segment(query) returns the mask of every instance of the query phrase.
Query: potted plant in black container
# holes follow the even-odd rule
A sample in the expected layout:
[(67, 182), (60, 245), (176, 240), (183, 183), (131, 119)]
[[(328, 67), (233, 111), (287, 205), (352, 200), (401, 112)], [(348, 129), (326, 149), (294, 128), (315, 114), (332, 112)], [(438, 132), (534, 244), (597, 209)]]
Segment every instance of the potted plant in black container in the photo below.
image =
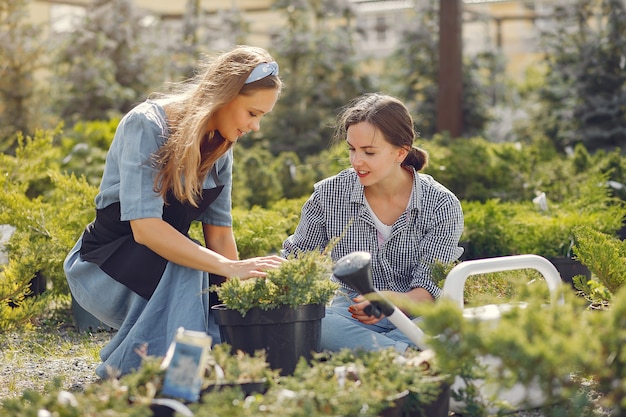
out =
[(220, 330), (222, 342), (230, 344), (233, 352), (240, 350), (251, 355), (260, 350), (264, 350), (271, 369), (280, 369), (281, 375), (288, 375), (292, 373), (301, 357), (309, 360), (313, 352), (320, 352), (321, 320), (325, 314), (325, 305), (332, 297), (338, 285), (330, 280), (332, 269), (332, 261), (327, 252), (312, 251), (300, 254), (297, 258), (290, 258), (277, 269), (269, 271), (266, 277), (244, 280), (232, 278), (218, 286), (212, 286), (211, 290), (216, 292), (221, 303), (211, 307)]

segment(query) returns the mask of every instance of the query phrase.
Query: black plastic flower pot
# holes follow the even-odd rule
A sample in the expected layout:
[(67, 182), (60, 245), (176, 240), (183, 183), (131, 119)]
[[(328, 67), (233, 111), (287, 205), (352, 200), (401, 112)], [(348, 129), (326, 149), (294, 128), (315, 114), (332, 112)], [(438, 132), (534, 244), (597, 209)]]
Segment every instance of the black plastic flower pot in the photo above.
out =
[(549, 258), (549, 261), (555, 266), (559, 273), (563, 281), (570, 284), (574, 289), (573, 277), (580, 275), (590, 278), (591, 274), (590, 270), (578, 260), (568, 257), (563, 257), (559, 257)]
[(219, 326), (222, 342), (229, 344), (233, 352), (240, 350), (253, 356), (256, 350), (265, 350), (267, 361), (272, 369), (280, 370), (280, 374), (284, 376), (292, 374), (300, 358), (311, 359), (313, 352), (321, 351), (321, 320), (325, 314), (325, 306), (321, 304), (315, 304), (299, 306), (295, 308), (285, 306), (269, 310), (262, 310), (258, 308), (250, 309), (244, 317), (237, 311), (229, 309), (224, 304), (219, 304), (212, 307), (216, 322)]
[(208, 393), (213, 392), (219, 391), (225, 388), (230, 388), (239, 387), (246, 397), (247, 396), (258, 394), (266, 394), (268, 387), (268, 383), (266, 378), (262, 378), (264, 379), (244, 382), (237, 382), (215, 383), (209, 385), (201, 390), (201, 396)]
[(437, 398), (425, 403), (422, 399), (415, 397), (416, 394), (411, 393), (407, 390), (399, 394), (393, 399), (394, 405), (385, 409), (381, 412), (380, 417), (402, 417), (406, 416), (417, 417), (448, 417), (449, 413), (449, 407), (451, 392), (451, 385), (445, 382), (440, 385), (440, 390)]

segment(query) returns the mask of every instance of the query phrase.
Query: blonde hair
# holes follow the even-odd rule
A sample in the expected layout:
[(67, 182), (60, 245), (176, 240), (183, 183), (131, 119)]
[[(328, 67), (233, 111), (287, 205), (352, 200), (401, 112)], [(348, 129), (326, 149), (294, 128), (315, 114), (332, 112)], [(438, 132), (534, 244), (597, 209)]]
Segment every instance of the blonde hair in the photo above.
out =
[(168, 191), (180, 202), (187, 202), (196, 207), (202, 194), (202, 183), (216, 161), (230, 149), (232, 143), (211, 132), (207, 132), (207, 126), (210, 119), (217, 110), (231, 101), (239, 95), (249, 95), (261, 89), (282, 89), (282, 82), (275, 74), (245, 85), (244, 83), (251, 72), (259, 63), (275, 61), (270, 54), (262, 48), (241, 45), (228, 52), (200, 61), (196, 77), (176, 85), (170, 94), (154, 93), (152, 97), (164, 103), (168, 117), (169, 136), (166, 142), (153, 157), (158, 170), (154, 183), (154, 191), (159, 193), (167, 202)]

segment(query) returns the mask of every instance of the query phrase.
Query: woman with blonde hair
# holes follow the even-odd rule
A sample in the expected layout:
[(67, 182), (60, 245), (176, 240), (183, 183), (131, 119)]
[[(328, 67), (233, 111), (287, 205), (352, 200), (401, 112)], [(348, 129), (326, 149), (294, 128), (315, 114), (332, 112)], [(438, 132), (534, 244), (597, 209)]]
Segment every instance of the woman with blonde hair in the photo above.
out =
[[(111, 340), (101, 351), (102, 363), (96, 371), (100, 377), (119, 376), (138, 368), (142, 361), (136, 349), (147, 349), (147, 355), (162, 356), (173, 339), (177, 328), (207, 332), (219, 343), (219, 332), (210, 314), (208, 289), (211, 277), (261, 277), (284, 261), (279, 256), (269, 256), (239, 260), (232, 228), (231, 203), (233, 144), (246, 133), (259, 130), (261, 119), (272, 110), (281, 92), (282, 83), (278, 76), (278, 65), (265, 49), (247, 46), (239, 46), (200, 64), (198, 74), (194, 79), (175, 85), (171, 92), (155, 94), (126, 114), (120, 122), (108, 153), (99, 191), (95, 199), (96, 215), (65, 260), (64, 269), (73, 297), (86, 310), (105, 324), (118, 330)], [(196, 220), (202, 223), (204, 245), (190, 239), (188, 233), (191, 223)]]

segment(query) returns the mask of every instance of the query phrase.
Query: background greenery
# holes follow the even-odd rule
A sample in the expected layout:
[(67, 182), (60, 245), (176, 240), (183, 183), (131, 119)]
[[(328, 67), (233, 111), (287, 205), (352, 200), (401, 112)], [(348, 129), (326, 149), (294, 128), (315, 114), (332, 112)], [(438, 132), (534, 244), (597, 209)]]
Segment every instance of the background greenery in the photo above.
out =
[[(546, 257), (577, 255), (588, 264), (596, 280), (577, 280), (589, 302), (607, 305), (623, 285), (623, 231), (626, 165), (622, 152), (626, 138), (624, 42), (626, 38), (626, 18), (622, 2), (615, 0), (581, 1), (555, 10), (556, 30), (543, 34), (544, 65), (531, 69), (523, 82), (508, 80), (497, 52), (464, 58), (464, 131), (460, 138), (436, 133), (437, 65), (437, 1), (408, 15), (399, 49), (377, 65), (358, 59), (351, 41), (357, 28), (349, 7), (343, 1), (304, 1), (295, 3), (277, 0), (274, 5), (289, 23), (270, 49), (281, 65), (281, 75), (288, 86), (260, 132), (235, 146), (234, 187), (234, 228), (241, 257), (277, 252), (297, 223), (300, 209), (316, 181), (349, 166), (345, 144), (331, 144), (332, 123), (338, 109), (354, 96), (369, 91), (385, 91), (400, 97), (410, 106), (420, 137), (417, 144), (430, 152), (431, 162), (425, 170), (461, 198), (465, 216), (466, 259), (532, 252)], [(62, 269), (63, 259), (94, 214), (93, 204), (106, 153), (121, 115), (166, 81), (187, 78), (200, 54), (213, 52), (216, 34), (198, 35), (202, 19), (192, 20), (193, 10), (188, 10), (189, 23), (170, 45), (151, 44), (158, 26), (145, 26), (129, 0), (96, 2), (76, 31), (52, 42), (44, 41), (41, 28), (28, 23), (23, 14), (29, 0), (9, 0), (0, 6), (0, 60), (3, 64), (0, 80), (0, 223), (16, 227), (6, 248), (8, 262), (0, 267), (0, 332), (47, 325), (50, 309), (69, 309), (70, 298)], [(616, 365), (599, 372), (599, 365), (586, 363), (588, 375), (596, 375), (605, 391), (620, 399), (624, 391), (610, 391), (623, 377), (623, 317), (617, 309), (609, 315), (594, 315), (589, 324), (601, 343), (590, 345), (596, 360), (611, 360)], [(506, 279), (491, 276), (473, 289), (509, 297), (511, 288)], [(249, 38), (246, 23), (231, 10), (232, 40), (244, 44)], [(32, 294), (32, 280), (41, 275), (47, 280), (43, 294)], [(33, 74), (42, 70), (51, 78), (43, 84)], [(546, 351), (562, 345), (546, 336)], [(495, 338), (483, 344), (497, 347), (506, 341)], [(561, 365), (555, 360), (544, 372), (552, 372)], [(554, 329), (569, 329), (554, 318)], [(346, 17), (339, 26), (330, 15)], [(541, 319), (528, 315), (524, 324)], [(467, 345), (467, 358), (477, 348)], [(527, 356), (521, 364), (526, 366), (534, 360)]]

